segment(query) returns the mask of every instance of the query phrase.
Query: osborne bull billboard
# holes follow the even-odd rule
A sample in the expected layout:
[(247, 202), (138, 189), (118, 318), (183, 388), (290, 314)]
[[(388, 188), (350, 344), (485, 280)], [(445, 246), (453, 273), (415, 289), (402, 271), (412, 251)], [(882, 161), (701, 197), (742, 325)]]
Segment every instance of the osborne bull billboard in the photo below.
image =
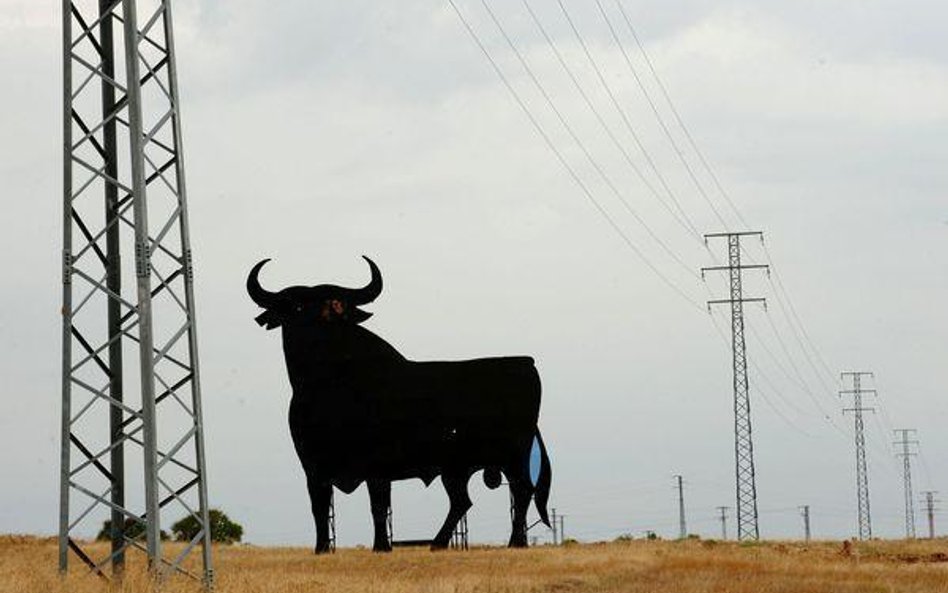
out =
[[(543, 523), (549, 524), (546, 508), (551, 484), (550, 462), (537, 425), (542, 387), (533, 359), (525, 356), (486, 358), (462, 361), (414, 361), (406, 359), (388, 342), (360, 325), (372, 315), (359, 308), (375, 300), (382, 291), (382, 275), (373, 261), (366, 257), (372, 279), (362, 288), (346, 288), (328, 284), (286, 287), (274, 293), (262, 287), (258, 275), (268, 259), (255, 264), (246, 280), (249, 296), (264, 310), (255, 320), (266, 329), (280, 329), (292, 393), (289, 422), (293, 443), (305, 473), (317, 536), (315, 550), (318, 554), (329, 550), (328, 510), (333, 486), (349, 494), (365, 481), (369, 493), (375, 533), (373, 550), (390, 551), (386, 527), (392, 481), (419, 477), (428, 486), (439, 475), (450, 502), (447, 518), (432, 541), (432, 549), (446, 548), (457, 523), (472, 505), (466, 486), (474, 473), (482, 471), (486, 486), (497, 489), (504, 476), (511, 490), (513, 505), (510, 547), (527, 546), (526, 514), (532, 499)], [(540, 468), (534, 480), (530, 470), (531, 450), (539, 449)]]

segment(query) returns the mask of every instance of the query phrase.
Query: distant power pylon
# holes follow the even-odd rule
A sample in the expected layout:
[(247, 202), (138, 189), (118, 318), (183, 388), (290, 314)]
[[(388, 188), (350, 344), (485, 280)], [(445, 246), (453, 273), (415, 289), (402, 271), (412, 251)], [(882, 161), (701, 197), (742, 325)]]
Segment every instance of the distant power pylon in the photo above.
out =
[(802, 505), (800, 508), (804, 523), (805, 542), (809, 543), (811, 539), (810, 518), (810, 505)]
[(929, 539), (933, 539), (935, 537), (934, 532), (935, 532), (934, 523), (935, 503), (940, 502), (933, 497), (938, 491), (923, 491), (922, 493), (925, 497), (926, 512), (927, 516)]
[(681, 475), (677, 475), (675, 476), (677, 484), (679, 509), (679, 538), (683, 539), (687, 538), (687, 530), (685, 517), (685, 513), (683, 491), (683, 479)]
[(558, 521), (557, 517), (556, 508), (552, 508), (551, 519), (552, 519), (551, 524), (552, 535), (553, 541), (553, 545), (557, 545), (559, 543), (558, 538)]
[(842, 372), (840, 378), (851, 377), (853, 382), (853, 388), (849, 390), (840, 390), (840, 396), (852, 394), (854, 403), (852, 408), (844, 408), (844, 412), (853, 412), (856, 456), (856, 473), (858, 524), (858, 533), (861, 540), (870, 539), (872, 535), (867, 465), (865, 448), (864, 427), (862, 412), (875, 410), (871, 408), (865, 408), (862, 404), (862, 394), (876, 394), (875, 390), (861, 389), (861, 377), (866, 376), (872, 377), (872, 372)]
[(896, 455), (903, 458), (903, 482), (905, 502), (905, 528), (906, 538), (912, 539), (916, 538), (914, 504), (914, 498), (912, 488), (911, 466), (910, 458), (915, 455), (910, 449), (913, 444), (918, 446), (918, 441), (909, 439), (910, 434), (917, 431), (914, 429), (895, 429), (893, 432), (902, 438), (893, 444), (901, 446), (901, 450)]
[(709, 310), (713, 304), (729, 304), (731, 312), (733, 376), (735, 427), (736, 503), (737, 508), (738, 540), (759, 540), (758, 516), (751, 422), (751, 417), (744, 328), (743, 306), (745, 302), (767, 302), (762, 298), (744, 298), (742, 286), (742, 271), (748, 269), (770, 269), (767, 265), (758, 264), (746, 265), (741, 263), (741, 236), (762, 236), (762, 232), (707, 233), (704, 238), (726, 238), (728, 242), (728, 265), (702, 268), (702, 276), (709, 271), (727, 271), (730, 279), (730, 298), (708, 301)]
[(722, 540), (727, 540), (727, 512), (730, 507), (726, 506), (719, 506), (715, 508), (719, 511), (719, 518), (721, 525), (721, 536)]

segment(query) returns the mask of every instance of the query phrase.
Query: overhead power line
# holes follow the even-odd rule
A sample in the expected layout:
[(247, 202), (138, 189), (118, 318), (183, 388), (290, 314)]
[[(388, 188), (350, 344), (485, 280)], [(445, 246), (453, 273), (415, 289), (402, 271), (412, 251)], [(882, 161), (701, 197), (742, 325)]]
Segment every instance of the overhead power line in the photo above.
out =
[(579, 188), (588, 200), (634, 254), (667, 286), (680, 297), (697, 310), (703, 310), (702, 306), (695, 300), (689, 296), (663, 273), (651, 261), (623, 230), (605, 208), (595, 197), (551, 139), (514, 87), (459, 8), (454, 0), (448, 0), (465, 29), (489, 63), (499, 78), (546, 145)]
[(695, 175), (691, 167), (667, 126), (648, 90), (641, 79), (623, 43), (617, 33), (610, 18), (604, 9), (600, 0), (595, 0), (597, 7), (622, 55), (627, 66), (648, 104), (660, 127), (699, 193), (708, 205), (716, 218), (725, 230), (729, 230), (729, 226)]
[(631, 122), (629, 117), (606, 78), (571, 16), (569, 12), (561, 0), (556, 1), (575, 38), (580, 45), (587, 60), (594, 71), (600, 84), (610, 99), (611, 103), (618, 113), (626, 128), (648, 164), (649, 168), (658, 179), (666, 193), (692, 228), (696, 228), (692, 223), (663, 175), (655, 164), (654, 160), (649, 152), (645, 147)]
[(662, 238), (658, 236), (630, 204), (585, 145), (556, 104), (504, 27), (486, 0), (481, 0), (482, 5), (536, 88), (560, 123), (605, 184), (647, 233), (661, 248), (674, 261), (697, 280), (699, 276), (667, 244)]
[(665, 85), (659, 76), (626, 11), (620, 0), (614, 0), (629, 31), (644, 59), (669, 108), (693, 151), (698, 158), (719, 192), (729, 205), (743, 228), (751, 228), (744, 217), (720, 182), (718, 177), (700, 149), (682, 118)]
[(637, 165), (615, 133), (606, 121), (585, 90), (571, 67), (567, 63), (557, 45), (544, 26), (527, 0), (521, 0), (538, 30), (544, 38), (554, 54), (557, 60), (568, 76), (576, 90), (582, 98), (587, 107), (594, 116), (615, 147), (619, 150), (624, 159), (653, 197), (657, 200), (673, 219), (698, 241), (702, 241), (700, 233), (683, 212), (676, 212), (660, 194), (653, 184), (647, 179), (641, 168)]

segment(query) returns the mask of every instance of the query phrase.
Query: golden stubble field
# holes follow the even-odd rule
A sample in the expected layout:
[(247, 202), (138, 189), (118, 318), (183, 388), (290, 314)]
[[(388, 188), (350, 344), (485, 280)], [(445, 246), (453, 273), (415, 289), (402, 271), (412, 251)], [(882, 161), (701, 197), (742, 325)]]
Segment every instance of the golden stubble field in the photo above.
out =
[[(948, 593), (948, 539), (935, 540), (858, 542), (845, 551), (842, 542), (817, 542), (807, 546), (797, 542), (771, 542), (752, 545), (691, 540), (682, 542), (638, 541), (512, 550), (489, 548), (434, 553), (416, 549), (402, 549), (381, 556), (365, 550), (341, 550), (333, 555), (316, 557), (304, 548), (269, 548), (246, 546), (215, 547), (216, 591), (221, 593), (290, 592), (378, 593), (543, 592), (575, 593), (594, 592), (702, 593), (707, 592), (762, 593)], [(133, 555), (123, 584), (109, 584), (89, 574), (74, 556), (71, 573), (62, 580), (56, 570), (56, 540), (26, 536), (0, 536), (0, 593), (82, 593), (147, 591), (152, 588), (138, 553)], [(185, 579), (175, 579), (165, 584), (161, 591), (178, 592), (200, 591), (200, 587)]]

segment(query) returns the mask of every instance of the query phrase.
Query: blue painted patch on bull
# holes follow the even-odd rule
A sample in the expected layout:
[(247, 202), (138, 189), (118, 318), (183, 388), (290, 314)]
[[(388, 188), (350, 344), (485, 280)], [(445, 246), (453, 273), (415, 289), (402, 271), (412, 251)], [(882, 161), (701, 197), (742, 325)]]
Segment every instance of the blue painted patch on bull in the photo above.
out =
[(531, 482), (535, 486), (537, 485), (541, 468), (542, 453), (539, 441), (535, 436), (534, 438), (529, 460), (529, 470)]

